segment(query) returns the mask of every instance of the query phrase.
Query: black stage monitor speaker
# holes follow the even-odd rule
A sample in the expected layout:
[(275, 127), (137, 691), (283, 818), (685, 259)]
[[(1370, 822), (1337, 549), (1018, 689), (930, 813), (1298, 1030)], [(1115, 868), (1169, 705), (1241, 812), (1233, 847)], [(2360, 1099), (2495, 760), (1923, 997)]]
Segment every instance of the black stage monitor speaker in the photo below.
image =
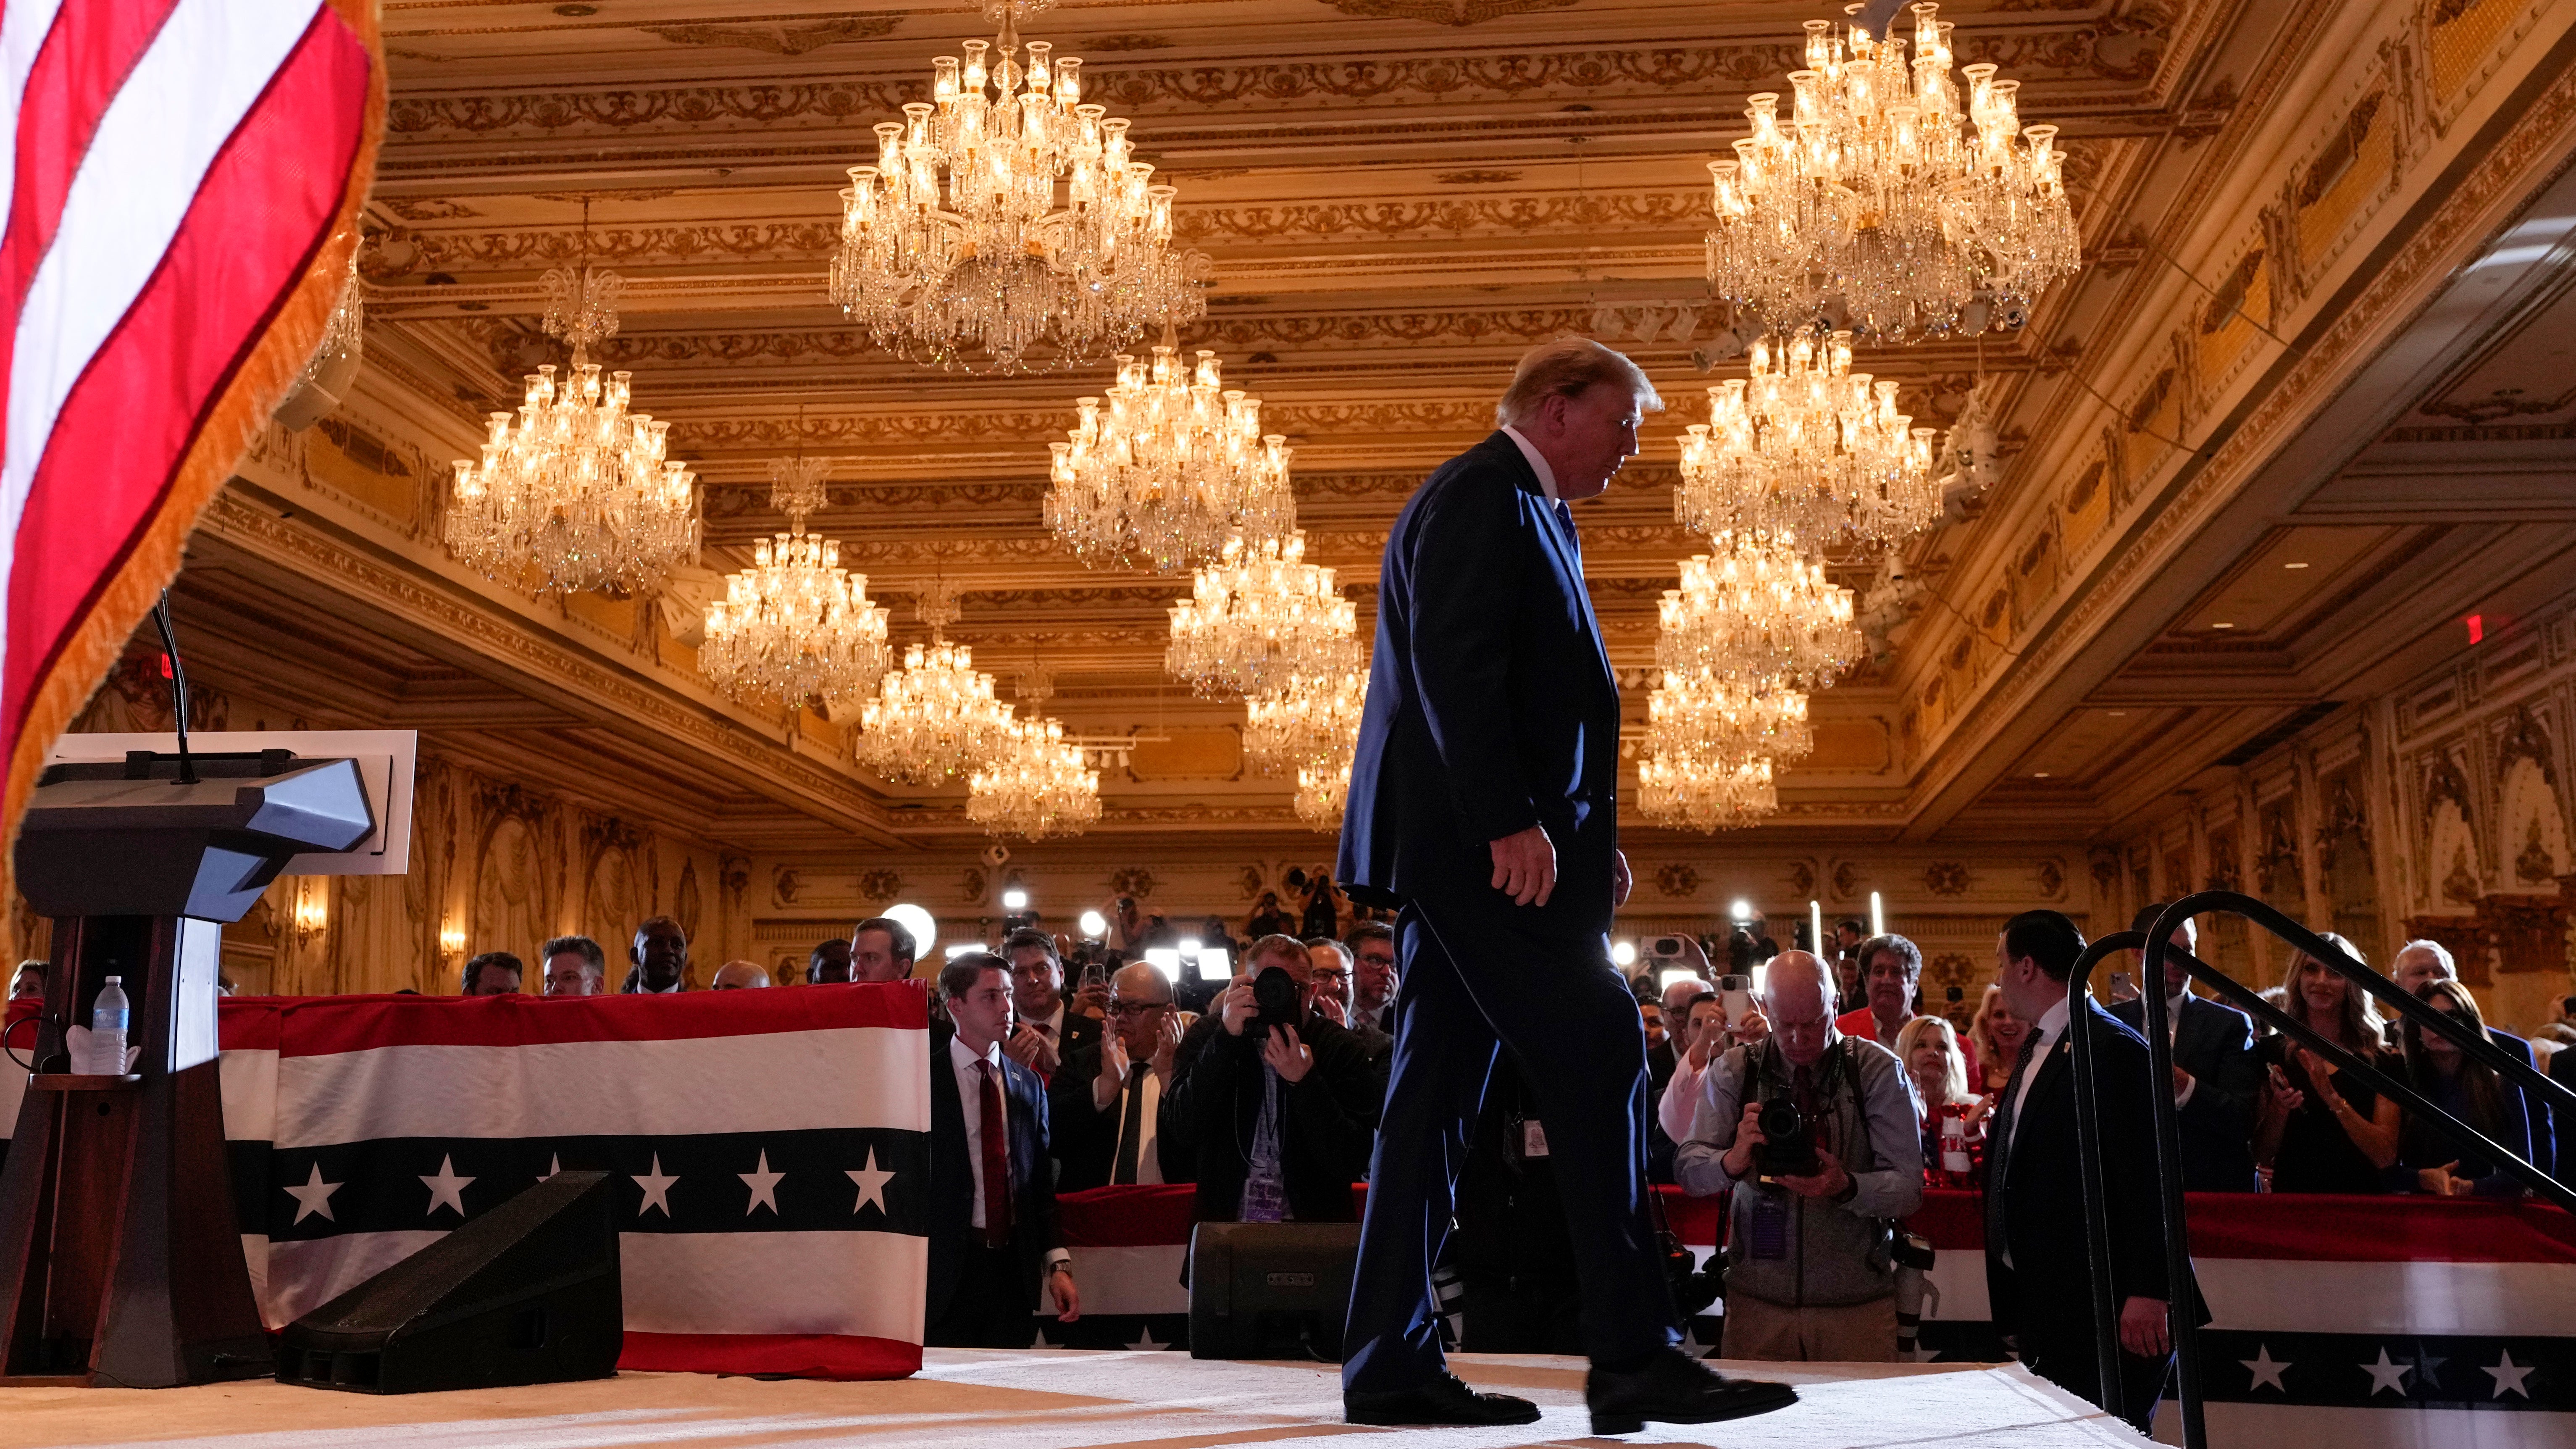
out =
[(560, 1171), (324, 1305), (285, 1329), (278, 1350), (278, 1379), (284, 1383), (383, 1394), (542, 1383), (612, 1376), (622, 1349), (622, 1298), (618, 1241), (606, 1172)]
[(1360, 1232), (1357, 1223), (1207, 1223), (1195, 1226), (1190, 1258), (1190, 1349), (1197, 1359), (1300, 1358), (1339, 1362)]

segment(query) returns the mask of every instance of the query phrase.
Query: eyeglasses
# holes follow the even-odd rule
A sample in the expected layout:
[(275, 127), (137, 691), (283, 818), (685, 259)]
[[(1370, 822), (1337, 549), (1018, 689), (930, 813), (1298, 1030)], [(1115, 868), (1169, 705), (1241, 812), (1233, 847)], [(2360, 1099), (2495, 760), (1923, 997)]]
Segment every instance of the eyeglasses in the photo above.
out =
[(1107, 1008), (1108, 1016), (1120, 1018), (1134, 1017), (1169, 1008), (1170, 1003), (1144, 1003), (1112, 1001)]
[(1311, 972), (1311, 980), (1317, 984), (1335, 984), (1349, 980), (1352, 973), (1338, 969), (1321, 969)]

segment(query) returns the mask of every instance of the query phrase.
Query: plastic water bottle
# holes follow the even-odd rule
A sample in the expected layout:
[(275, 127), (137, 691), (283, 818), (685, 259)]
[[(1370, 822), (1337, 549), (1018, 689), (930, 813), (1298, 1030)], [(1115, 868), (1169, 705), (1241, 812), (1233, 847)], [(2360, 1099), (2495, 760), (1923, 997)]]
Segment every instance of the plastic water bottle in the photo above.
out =
[(91, 1024), (92, 1073), (100, 1075), (122, 1075), (125, 1071), (130, 1004), (121, 987), (121, 977), (110, 975), (94, 1000)]

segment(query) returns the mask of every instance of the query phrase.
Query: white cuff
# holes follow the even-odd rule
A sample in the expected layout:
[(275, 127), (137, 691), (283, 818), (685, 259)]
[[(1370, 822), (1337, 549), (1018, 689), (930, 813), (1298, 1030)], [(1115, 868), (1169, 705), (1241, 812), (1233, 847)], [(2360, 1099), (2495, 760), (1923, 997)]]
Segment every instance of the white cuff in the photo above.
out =
[(1070, 1254), (1067, 1249), (1059, 1247), (1048, 1251), (1044, 1261), (1045, 1270), (1050, 1275), (1059, 1267), (1065, 1267), (1069, 1272)]

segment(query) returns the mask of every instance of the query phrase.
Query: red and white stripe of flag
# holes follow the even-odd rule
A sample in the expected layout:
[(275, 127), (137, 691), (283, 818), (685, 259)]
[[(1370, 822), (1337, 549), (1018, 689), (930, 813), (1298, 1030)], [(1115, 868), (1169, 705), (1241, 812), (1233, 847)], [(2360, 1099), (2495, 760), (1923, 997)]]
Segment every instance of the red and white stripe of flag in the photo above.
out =
[(0, 20), (0, 336), (0, 688), (0, 745), (10, 763), (5, 822), (12, 830), (41, 756), (175, 571), (184, 535), (319, 340), (345, 269), (382, 125), (383, 85), (371, 4), (351, 0), (8, 0)]

